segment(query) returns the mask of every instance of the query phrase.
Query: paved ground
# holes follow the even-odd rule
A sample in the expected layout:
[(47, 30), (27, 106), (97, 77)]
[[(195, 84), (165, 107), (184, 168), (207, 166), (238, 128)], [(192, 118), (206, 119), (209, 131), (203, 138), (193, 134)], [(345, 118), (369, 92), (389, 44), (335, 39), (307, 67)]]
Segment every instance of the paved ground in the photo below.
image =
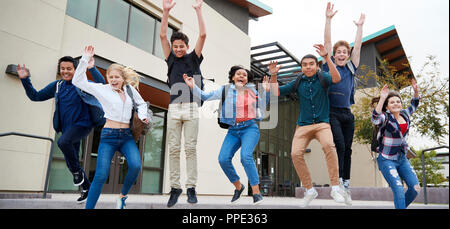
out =
[[(230, 204), (231, 196), (208, 196), (198, 195), (198, 204), (190, 204), (186, 202), (186, 195), (181, 195), (177, 204), (171, 208), (178, 209), (305, 209), (301, 207), (303, 200), (298, 198), (288, 197), (264, 197), (264, 201), (259, 205), (253, 205), (253, 201), (252, 197), (244, 196), (235, 204)], [(86, 204), (77, 204), (76, 199), (80, 196), (77, 194), (62, 194), (52, 193), (50, 199), (40, 199), (36, 198), (30, 199), (0, 199), (0, 209), (83, 209)], [(341, 203), (337, 203), (332, 200), (326, 199), (314, 199), (306, 209), (394, 209), (394, 205), (392, 201), (368, 201), (354, 200), (351, 207)], [(169, 197), (168, 195), (141, 195), (129, 195), (127, 202), (127, 209), (167, 209), (166, 205)], [(115, 208), (115, 202), (118, 195), (114, 194), (102, 194), (97, 204), (96, 208), (101, 209), (111, 209)], [(429, 204), (413, 203), (408, 209), (449, 209), (449, 204)]]

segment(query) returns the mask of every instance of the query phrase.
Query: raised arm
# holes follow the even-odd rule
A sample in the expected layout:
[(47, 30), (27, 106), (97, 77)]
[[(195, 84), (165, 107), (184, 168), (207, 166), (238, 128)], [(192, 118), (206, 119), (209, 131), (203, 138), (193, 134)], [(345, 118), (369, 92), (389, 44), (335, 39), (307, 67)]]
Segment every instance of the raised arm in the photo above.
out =
[(353, 50), (351, 54), (351, 59), (353, 63), (356, 67), (358, 67), (360, 62), (360, 55), (362, 44), (363, 25), (365, 21), (365, 14), (361, 14), (360, 18), (358, 22), (354, 21), (354, 22), (357, 27), (357, 31), (355, 40)]
[(89, 82), (88, 81), (86, 73), (86, 70), (88, 66), (88, 63), (91, 57), (93, 57), (94, 53), (94, 47), (90, 46), (86, 47), (85, 48), (82, 57), (80, 60), (73, 77), (72, 80), (73, 85), (74, 85), (80, 89), (85, 91), (95, 96), (97, 95), (95, 88), (96, 87), (103, 84), (99, 83), (95, 83)]
[(165, 58), (166, 59), (167, 59), (171, 52), (170, 43), (167, 36), (168, 24), (168, 20), (170, 11), (176, 4), (177, 3), (173, 0), (163, 0), (163, 15), (161, 20), (161, 24), (160, 37), (162, 48)]
[(329, 2), (328, 1), (326, 12), (326, 20), (324, 36), (324, 45), (327, 52), (331, 54), (332, 52), (331, 32), (331, 21), (333, 17), (337, 12), (337, 10), (335, 11), (333, 10), (334, 6), (334, 4), (332, 4)]
[(204, 45), (206, 38), (206, 29), (203, 17), (201, 8), (203, 3), (203, 0), (196, 0), (196, 4), (192, 5), (195, 10), (197, 15), (199, 26), (199, 35), (195, 48), (196, 55), (200, 58)]
[(277, 79), (277, 74), (280, 69), (283, 66), (281, 65), (277, 66), (278, 62), (276, 61), (270, 61), (269, 65), (268, 66), (270, 74), (271, 75), (269, 83), (270, 83), (270, 90), (272, 90), (272, 94), (276, 96), (279, 96), (280, 94), (279, 85)]
[(23, 64), (22, 68), (19, 63), (16, 68), (18, 74), (26, 93), (27, 97), (32, 101), (44, 101), (53, 98), (56, 90), (56, 85), (57, 81), (55, 81), (51, 83), (41, 90), (39, 91), (36, 90), (31, 83), (29, 70)]
[(380, 93), (380, 99), (375, 109), (375, 110), (378, 114), (382, 113), (382, 109), (385, 101), (389, 93), (389, 89), (387, 83), (382, 89)]
[(216, 100), (221, 99), (222, 91), (226, 87), (222, 86), (220, 89), (212, 91), (206, 92), (200, 89), (195, 83), (195, 81), (193, 77), (189, 77), (187, 74), (183, 74), (184, 81), (185, 81), (189, 88), (193, 91), (193, 95), (197, 97), (201, 98), (202, 101), (212, 100)]
[(332, 78), (332, 83), (336, 83), (340, 82), (341, 78), (340, 74), (336, 67), (333, 63), (330, 57), (330, 55), (326, 50), (324, 46), (320, 44), (315, 44), (314, 47), (318, 50), (316, 50), (319, 55), (325, 60), (329, 67), (329, 71)]

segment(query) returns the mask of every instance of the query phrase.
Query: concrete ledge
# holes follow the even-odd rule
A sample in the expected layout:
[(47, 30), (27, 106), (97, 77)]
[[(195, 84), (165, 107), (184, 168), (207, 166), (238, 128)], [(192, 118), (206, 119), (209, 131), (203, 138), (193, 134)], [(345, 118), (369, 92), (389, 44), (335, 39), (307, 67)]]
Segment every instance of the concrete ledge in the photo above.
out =
[[(393, 201), (393, 195), (391, 189), (387, 187), (386, 188), (364, 187), (352, 187), (350, 188), (352, 200), (358, 200), (381, 201)], [(433, 188), (427, 187), (427, 197), (428, 203), (445, 204), (449, 204), (449, 188)], [(330, 195), (331, 187), (315, 187), (319, 195), (318, 195), (317, 199), (333, 199)], [(295, 190), (295, 198), (303, 198), (304, 194), (305, 188), (301, 187), (297, 187)], [(417, 197), (414, 202), (419, 203), (424, 203), (424, 193), (422, 189)]]
[[(41, 193), (0, 193), (0, 199), (41, 199), (43, 198), (43, 194)], [(46, 199), (51, 199), (51, 194), (47, 193)]]

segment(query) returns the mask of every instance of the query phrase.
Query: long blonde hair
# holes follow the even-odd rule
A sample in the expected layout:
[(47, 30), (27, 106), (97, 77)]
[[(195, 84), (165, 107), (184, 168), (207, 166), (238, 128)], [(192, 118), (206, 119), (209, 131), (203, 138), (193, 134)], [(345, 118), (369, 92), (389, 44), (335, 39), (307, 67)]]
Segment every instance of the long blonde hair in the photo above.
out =
[(124, 86), (127, 84), (132, 86), (136, 89), (139, 90), (139, 76), (132, 68), (128, 67), (115, 63), (109, 66), (106, 72), (107, 77), (111, 71), (115, 70), (119, 72), (123, 78), (124, 80)]

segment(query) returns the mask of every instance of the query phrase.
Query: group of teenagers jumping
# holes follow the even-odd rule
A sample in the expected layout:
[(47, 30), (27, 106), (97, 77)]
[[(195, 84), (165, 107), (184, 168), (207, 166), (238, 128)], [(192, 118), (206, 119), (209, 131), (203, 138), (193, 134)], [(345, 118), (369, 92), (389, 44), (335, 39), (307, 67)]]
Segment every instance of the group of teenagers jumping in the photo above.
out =
[[(168, 147), (171, 191), (167, 206), (174, 206), (183, 191), (180, 182), (180, 162), (181, 136), (183, 131), (186, 160), (186, 191), (188, 203), (197, 204), (196, 190), (197, 178), (197, 141), (199, 121), (198, 109), (205, 100), (222, 100), (219, 110), (219, 123), (228, 130), (219, 152), (218, 161), (224, 173), (235, 188), (231, 203), (236, 202), (246, 188), (241, 182), (231, 160), (240, 148), (240, 158), (251, 187), (254, 205), (263, 201), (259, 186), (259, 176), (252, 154), (259, 140), (260, 134), (258, 123), (264, 116), (263, 112), (271, 96), (281, 96), (297, 93), (300, 108), (291, 150), (292, 162), (305, 190), (303, 206), (307, 206), (319, 195), (315, 189), (304, 157), (307, 147), (312, 139), (316, 139), (321, 145), (324, 153), (331, 186), (331, 197), (337, 202), (351, 205), (350, 180), (351, 157), (355, 120), (350, 108), (354, 104), (355, 84), (355, 72), (359, 67), (363, 25), (366, 17), (363, 13), (358, 21), (353, 21), (358, 28), (353, 49), (346, 41), (338, 41), (333, 47), (331, 41), (331, 21), (337, 12), (331, 3), (327, 3), (324, 44), (313, 45), (325, 63), (320, 70), (317, 56), (310, 54), (301, 58), (301, 72), (297, 78), (282, 86), (278, 86), (277, 73), (281, 67), (275, 60), (267, 64), (271, 76), (265, 76), (260, 83), (262, 90), (257, 90), (252, 73), (240, 65), (232, 66), (228, 73), (229, 84), (212, 91), (203, 91), (203, 81), (193, 76), (201, 75), (200, 66), (203, 60), (202, 51), (207, 37), (202, 11), (203, 0), (195, 0), (193, 7), (197, 16), (199, 27), (199, 35), (194, 50), (189, 53), (189, 38), (181, 32), (174, 32), (169, 40), (167, 35), (169, 12), (176, 4), (175, 0), (163, 0), (163, 8), (160, 35), (161, 43), (168, 69), (168, 84), (171, 89), (167, 118), (167, 143)], [(137, 107), (138, 118), (145, 123), (149, 122), (147, 115), (148, 106), (139, 93), (139, 76), (132, 69), (119, 64), (111, 64), (106, 71), (107, 84), (95, 65), (93, 46), (86, 46), (79, 62), (67, 55), (58, 60), (58, 73), (62, 79), (53, 82), (38, 92), (32, 85), (29, 70), (23, 65), (16, 68), (28, 98), (33, 101), (42, 101), (55, 98), (55, 108), (53, 123), (55, 131), (62, 133), (57, 143), (63, 154), (68, 168), (73, 175), (74, 186), (81, 186), (81, 196), (77, 201), (81, 203), (86, 202), (86, 209), (94, 209), (108, 177), (112, 158), (117, 150), (124, 155), (128, 164), (128, 169), (121, 192), (117, 200), (117, 208), (124, 209), (128, 193), (140, 173), (141, 163), (139, 151), (130, 129), (133, 106)], [(406, 157), (408, 146), (406, 140), (410, 126), (410, 116), (418, 107), (419, 99), (417, 83), (413, 80), (414, 97), (406, 110), (398, 92), (390, 91), (387, 85), (383, 87), (372, 115), (372, 123), (379, 127), (378, 136), (377, 159), (379, 168), (393, 192), (395, 208), (406, 208), (416, 197), (420, 189), (418, 179)], [(95, 174), (91, 184), (80, 164), (79, 157), (80, 140), (87, 136), (94, 126), (102, 126)], [(93, 82), (88, 80), (86, 74), (87, 68), (93, 77)], [(179, 89), (180, 85), (189, 88), (187, 92)], [(408, 187), (405, 194), (402, 179)]]

